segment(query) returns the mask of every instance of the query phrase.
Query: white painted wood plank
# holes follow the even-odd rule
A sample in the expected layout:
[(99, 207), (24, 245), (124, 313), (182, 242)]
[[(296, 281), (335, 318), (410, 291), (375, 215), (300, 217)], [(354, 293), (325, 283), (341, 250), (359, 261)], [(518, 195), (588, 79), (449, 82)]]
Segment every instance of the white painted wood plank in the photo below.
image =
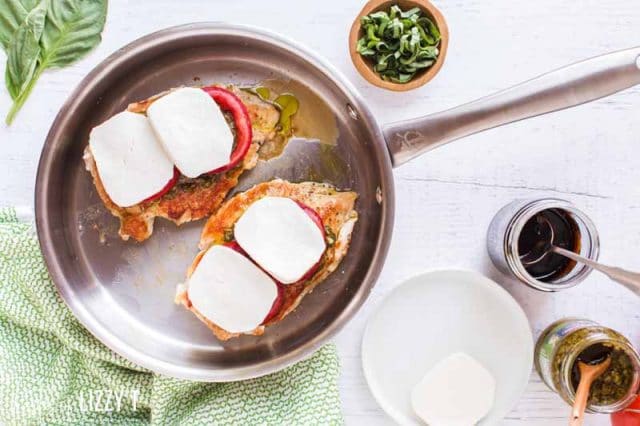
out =
[[(391, 425), (368, 391), (360, 367), (360, 340), (366, 319), (386, 294), (403, 280), (426, 269), (465, 268), (481, 271), (505, 285), (524, 307), (536, 334), (553, 320), (569, 315), (583, 315), (625, 332), (636, 345), (640, 345), (640, 302), (602, 277), (593, 274), (582, 286), (554, 295), (543, 294), (504, 279), (489, 262), (483, 242), (486, 228), (496, 210), (516, 197), (556, 196), (572, 200), (592, 216), (602, 236), (602, 260), (640, 270), (635, 248), (640, 246), (640, 88), (634, 88), (606, 99), (571, 110), (511, 125), (448, 145), (395, 171), (398, 195), (395, 234), (387, 264), (368, 304), (336, 339), (342, 359), (341, 395), (347, 424)], [(54, 116), (72, 89), (91, 68), (116, 49), (140, 36), (171, 25), (203, 20), (226, 21), (262, 26), (281, 33), (319, 52), (355, 84), (379, 119), (388, 121), (413, 117), (460, 104), (569, 63), (595, 55), (640, 44), (640, 5), (634, 0), (509, 0), (435, 0), (448, 20), (451, 31), (450, 54), (442, 73), (428, 86), (407, 94), (390, 93), (366, 84), (350, 64), (346, 36), (352, 20), (363, 2), (327, 0), (321, 2), (274, 0), (267, 2), (248, 1), (166, 0), (147, 1), (112, 0), (103, 42), (90, 56), (73, 67), (45, 73), (12, 128), (0, 126), (0, 205), (31, 205), (39, 151)], [(567, 407), (533, 375), (526, 393), (504, 425), (566, 425)], [(608, 425), (608, 416), (589, 416), (586, 425)], [(0, 90), (0, 114), (5, 114), (10, 104), (5, 90)]]

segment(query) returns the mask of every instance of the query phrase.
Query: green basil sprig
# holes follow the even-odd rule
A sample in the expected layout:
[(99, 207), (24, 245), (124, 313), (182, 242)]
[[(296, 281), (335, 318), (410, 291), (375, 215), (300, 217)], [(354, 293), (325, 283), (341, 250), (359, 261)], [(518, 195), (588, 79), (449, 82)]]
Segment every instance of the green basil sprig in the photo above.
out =
[(416, 7), (403, 12), (398, 6), (394, 5), (390, 8), (389, 12), (381, 11), (370, 14), (361, 18), (361, 24), (364, 34), (357, 42), (357, 52), (373, 63), (373, 68), (384, 80), (399, 83), (408, 83), (418, 71), (431, 67), (435, 62), (439, 54), (438, 46), (442, 37), (436, 25)]
[(73, 63), (83, 57), (100, 42), (107, 11), (107, 0), (0, 0), (0, 43), (7, 55), (7, 63), (5, 77), (5, 84), (13, 100), (13, 105), (6, 118), (6, 123), (10, 124), (19, 110), (25, 102), (42, 72), (49, 68), (63, 67)]

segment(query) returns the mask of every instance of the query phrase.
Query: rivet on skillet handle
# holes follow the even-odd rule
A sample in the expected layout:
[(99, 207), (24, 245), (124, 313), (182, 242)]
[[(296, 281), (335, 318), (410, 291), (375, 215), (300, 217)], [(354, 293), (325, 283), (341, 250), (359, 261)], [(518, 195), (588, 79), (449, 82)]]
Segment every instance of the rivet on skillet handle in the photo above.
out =
[(397, 167), (425, 152), (459, 138), (509, 123), (578, 105), (607, 96), (640, 83), (640, 46), (592, 58), (554, 71), (497, 93), (463, 105), (458, 107), (419, 118), (394, 123), (384, 126), (383, 131), (392, 158), (393, 166)]

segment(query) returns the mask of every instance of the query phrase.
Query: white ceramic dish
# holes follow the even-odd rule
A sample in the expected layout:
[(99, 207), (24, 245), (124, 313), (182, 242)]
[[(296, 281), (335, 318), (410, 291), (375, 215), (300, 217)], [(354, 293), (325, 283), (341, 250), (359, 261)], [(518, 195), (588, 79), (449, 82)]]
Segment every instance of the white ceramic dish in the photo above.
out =
[(403, 425), (418, 425), (422, 424), (411, 408), (410, 395), (414, 386), (438, 361), (455, 352), (466, 352), (484, 365), (496, 379), (495, 405), (479, 425), (497, 425), (518, 401), (528, 382), (532, 368), (533, 354), (533, 341), (529, 323), (523, 310), (507, 291), (491, 280), (477, 273), (468, 271), (437, 271), (420, 275), (410, 279), (391, 292), (371, 317), (365, 331), (362, 346), (362, 358), (365, 377), (373, 396), (392, 419)]

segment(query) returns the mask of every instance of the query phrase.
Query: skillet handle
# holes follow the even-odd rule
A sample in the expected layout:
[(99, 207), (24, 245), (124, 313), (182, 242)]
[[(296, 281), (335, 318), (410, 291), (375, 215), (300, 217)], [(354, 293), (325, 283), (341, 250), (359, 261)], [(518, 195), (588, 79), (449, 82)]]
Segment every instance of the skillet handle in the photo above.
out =
[(389, 124), (382, 128), (391, 156), (394, 168), (425, 152), (462, 137), (520, 120), (578, 105), (604, 97), (640, 83), (640, 47), (637, 47), (600, 56), (570, 65), (494, 94), (455, 108), (418, 118)]

